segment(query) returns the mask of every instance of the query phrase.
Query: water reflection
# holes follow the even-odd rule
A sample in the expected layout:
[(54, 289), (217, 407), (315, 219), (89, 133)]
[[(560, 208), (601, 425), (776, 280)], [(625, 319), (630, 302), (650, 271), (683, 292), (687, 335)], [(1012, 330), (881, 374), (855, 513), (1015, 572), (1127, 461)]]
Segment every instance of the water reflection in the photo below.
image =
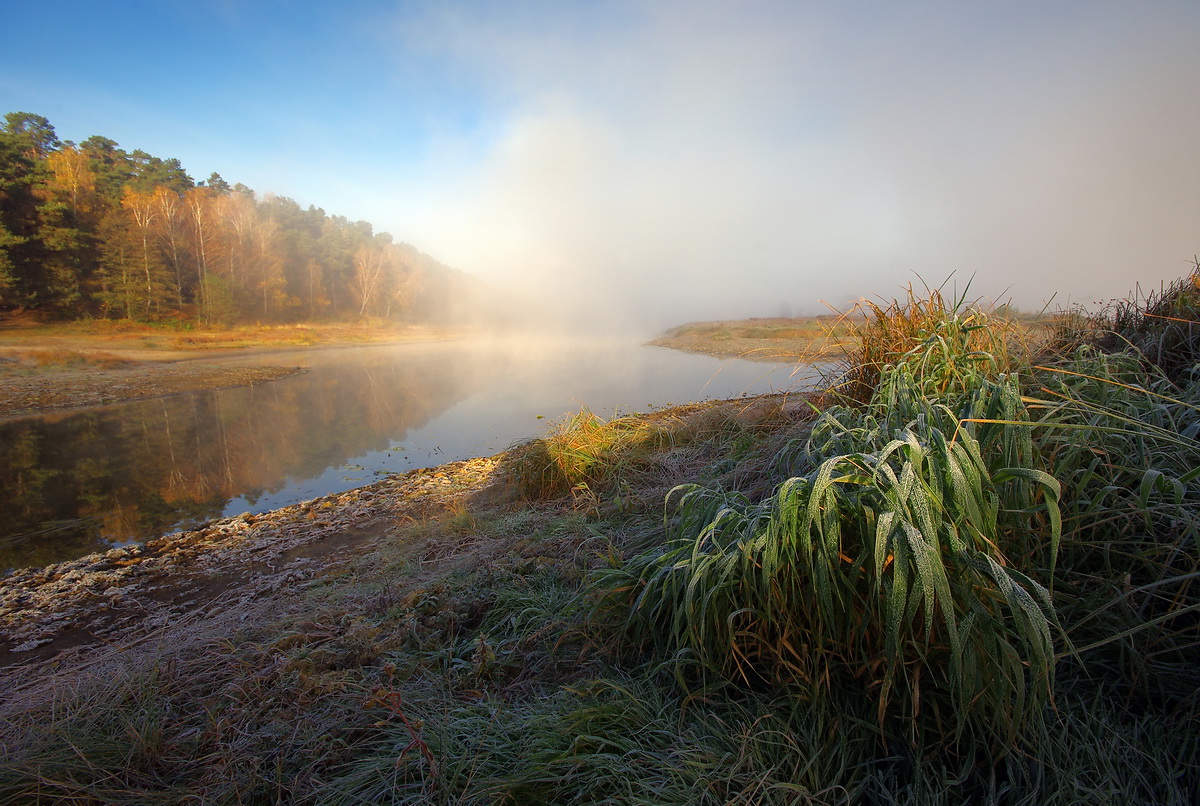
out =
[[(367, 483), (379, 474), (498, 452), (516, 440), (537, 434), (544, 424), (584, 405), (602, 413), (777, 389), (795, 382), (776, 366), (741, 361), (727, 362), (654, 348), (594, 343), (564, 345), (536, 354), (519, 344), (435, 345), (326, 351), (298, 356), (308, 366), (305, 373), (261, 386), (214, 391), (0, 424), (0, 548), (0, 569), (42, 565), (150, 537), (223, 515), (265, 510)], [(297, 354), (277, 358), (282, 363), (297, 363)]]

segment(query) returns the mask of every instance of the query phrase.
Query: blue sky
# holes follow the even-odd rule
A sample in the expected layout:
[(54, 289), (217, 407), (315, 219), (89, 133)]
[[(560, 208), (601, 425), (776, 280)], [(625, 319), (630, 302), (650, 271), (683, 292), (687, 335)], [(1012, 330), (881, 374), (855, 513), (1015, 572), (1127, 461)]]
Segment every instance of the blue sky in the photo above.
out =
[(372, 224), (463, 270), (499, 283), (525, 284), (553, 302), (664, 325), (688, 319), (809, 312), (861, 296), (893, 296), (908, 282), (971, 284), (972, 292), (1035, 307), (1057, 292), (1056, 303), (1099, 301), (1181, 276), (1200, 247), (1200, 48), (1200, 2), (806, 2), (802, 0), (539, 2), (8, 2), (0, 15), (0, 110), (42, 113), (66, 140), (100, 134), (161, 157), (177, 157), (196, 180), (211, 173)]

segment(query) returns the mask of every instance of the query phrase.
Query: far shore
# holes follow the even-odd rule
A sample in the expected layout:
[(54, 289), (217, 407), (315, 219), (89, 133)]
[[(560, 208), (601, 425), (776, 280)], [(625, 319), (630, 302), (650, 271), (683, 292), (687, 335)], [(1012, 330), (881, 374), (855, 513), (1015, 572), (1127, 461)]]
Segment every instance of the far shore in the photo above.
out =
[(856, 345), (841, 317), (819, 316), (800, 318), (763, 318), (694, 322), (672, 328), (647, 344), (656, 346), (713, 356), (771, 362), (826, 362), (845, 358)]
[[(61, 411), (94, 407), (171, 395), (264, 383), (303, 371), (300, 367), (282, 365), (277, 357), (304, 351), (461, 339), (463, 332), (427, 326), (384, 327), (330, 324), (187, 330), (108, 322), (47, 325), (9, 319), (0, 323), (0, 421)], [(271, 356), (259, 365), (245, 359)]]

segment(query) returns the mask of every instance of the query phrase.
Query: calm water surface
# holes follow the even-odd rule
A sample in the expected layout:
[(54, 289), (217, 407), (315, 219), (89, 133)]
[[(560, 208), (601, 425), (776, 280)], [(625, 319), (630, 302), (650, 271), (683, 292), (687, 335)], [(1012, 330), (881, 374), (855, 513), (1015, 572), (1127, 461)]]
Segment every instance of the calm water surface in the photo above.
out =
[(789, 365), (719, 359), (617, 341), (571, 341), (533, 349), (529, 343), (499, 340), (486, 343), (459, 343), (335, 349), (244, 360), (304, 366), (305, 373), (253, 387), (206, 392), (0, 423), (0, 572), (64, 560), (125, 543), (144, 540), (216, 517), (264, 511), (370, 483), (380, 475), (497, 453), (519, 440), (536, 436), (582, 406), (604, 416), (693, 401), (800, 388), (808, 381)]

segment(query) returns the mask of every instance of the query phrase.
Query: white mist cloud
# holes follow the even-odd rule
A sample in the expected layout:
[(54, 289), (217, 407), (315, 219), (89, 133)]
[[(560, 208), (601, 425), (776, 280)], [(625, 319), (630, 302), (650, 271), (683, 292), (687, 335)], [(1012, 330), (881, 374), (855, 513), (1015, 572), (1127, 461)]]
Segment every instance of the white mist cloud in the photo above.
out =
[(1200, 165), (1193, 142), (1200, 120), (1198, 104), (1200, 8), (1190, 3), (923, 4), (720, 3), (694, 2), (457, 6), (402, 20), (401, 41), (444, 64), (484, 98), (494, 115), (481, 155), (459, 166), (444, 165), (443, 190), (404, 228), (441, 259), (499, 282), (518, 281), (606, 318), (638, 317), (655, 327), (686, 319), (818, 310), (817, 301), (892, 294), (918, 276), (935, 285), (953, 272), (960, 289), (973, 274), (972, 292), (1035, 307), (1057, 291), (1060, 301), (1092, 301), (1179, 276), (1200, 244)]

